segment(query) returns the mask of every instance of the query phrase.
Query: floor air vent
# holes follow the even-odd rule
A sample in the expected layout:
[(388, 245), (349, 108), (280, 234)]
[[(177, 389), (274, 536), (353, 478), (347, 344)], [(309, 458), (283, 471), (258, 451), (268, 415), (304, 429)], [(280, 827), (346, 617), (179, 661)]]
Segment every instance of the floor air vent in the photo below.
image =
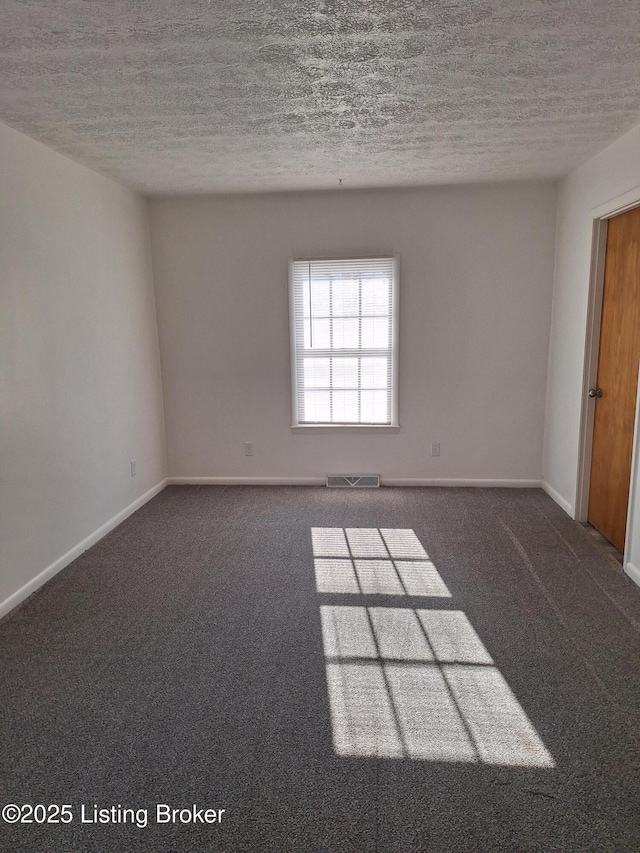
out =
[(347, 488), (378, 488), (380, 485), (380, 478), (378, 474), (328, 474), (326, 480), (326, 487)]

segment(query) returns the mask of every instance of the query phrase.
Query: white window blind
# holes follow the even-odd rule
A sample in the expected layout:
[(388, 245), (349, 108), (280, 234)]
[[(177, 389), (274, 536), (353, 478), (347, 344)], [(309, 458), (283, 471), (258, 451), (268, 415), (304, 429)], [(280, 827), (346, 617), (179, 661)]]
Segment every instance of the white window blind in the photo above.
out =
[(397, 264), (395, 258), (384, 258), (337, 260), (296, 260), (291, 263), (290, 278), (292, 361), (293, 425), (397, 425)]

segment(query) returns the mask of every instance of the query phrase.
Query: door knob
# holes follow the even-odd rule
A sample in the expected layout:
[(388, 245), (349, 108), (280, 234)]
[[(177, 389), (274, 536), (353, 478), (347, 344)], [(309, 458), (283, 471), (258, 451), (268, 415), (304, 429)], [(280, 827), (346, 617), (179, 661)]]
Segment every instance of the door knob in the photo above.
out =
[(600, 388), (596, 389), (591, 388), (593, 389), (589, 389), (588, 394), (589, 397), (593, 398), (595, 397), (600, 398), (603, 396), (603, 392)]

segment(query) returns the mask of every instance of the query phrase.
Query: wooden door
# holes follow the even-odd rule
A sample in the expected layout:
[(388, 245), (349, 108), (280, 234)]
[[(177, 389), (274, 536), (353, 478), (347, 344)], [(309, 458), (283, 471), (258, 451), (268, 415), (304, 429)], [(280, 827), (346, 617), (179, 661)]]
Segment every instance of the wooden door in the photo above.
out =
[(597, 386), (603, 395), (595, 397), (595, 414), (588, 519), (619, 551), (624, 549), (629, 491), (640, 350), (640, 207), (610, 218), (608, 226)]

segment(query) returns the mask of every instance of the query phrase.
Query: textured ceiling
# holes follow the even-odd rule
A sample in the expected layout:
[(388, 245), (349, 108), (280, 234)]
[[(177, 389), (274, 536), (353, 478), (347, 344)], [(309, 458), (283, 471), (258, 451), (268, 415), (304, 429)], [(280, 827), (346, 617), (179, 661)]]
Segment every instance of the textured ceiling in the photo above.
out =
[(0, 7), (0, 120), (126, 185), (150, 193), (292, 189), (343, 186), (382, 186), (558, 176), (600, 149), (640, 121), (640, 4), (633, 0), (335, 0), (43, 0), (2, 0)]

